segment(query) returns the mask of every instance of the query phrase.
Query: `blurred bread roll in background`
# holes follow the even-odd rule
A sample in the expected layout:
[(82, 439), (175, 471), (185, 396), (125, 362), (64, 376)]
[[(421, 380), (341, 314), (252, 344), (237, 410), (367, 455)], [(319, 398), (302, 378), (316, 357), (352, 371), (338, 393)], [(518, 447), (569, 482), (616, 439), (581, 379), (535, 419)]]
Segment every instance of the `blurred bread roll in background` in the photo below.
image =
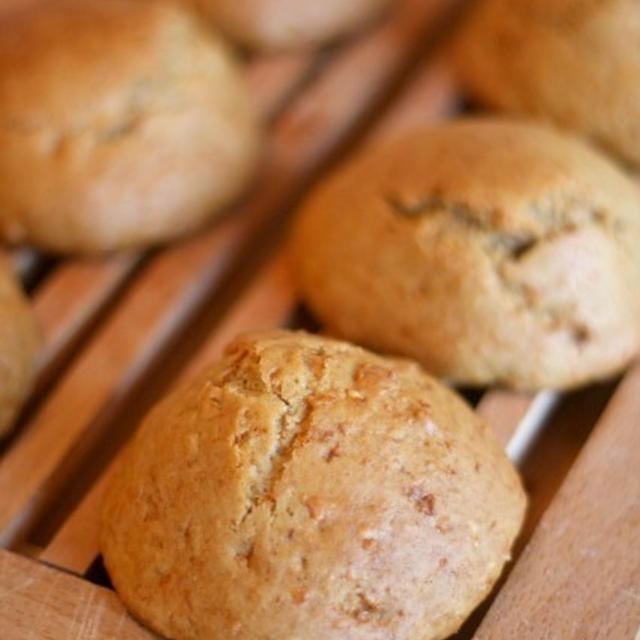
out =
[(0, 236), (13, 243), (29, 243), (48, 250), (64, 252), (93, 252), (161, 243), (194, 230), (207, 223), (241, 191), (254, 171), (260, 143), (259, 123), (237, 65), (227, 47), (189, 9), (167, 2), (140, 2), (136, 0), (62, 0), (7, 13), (0, 20)]
[(640, 169), (640, 8), (636, 0), (608, 0), (597, 2), (593, 0), (479, 0), (459, 35), (455, 49), (456, 66), (463, 83), (473, 98), (493, 108), (543, 119), (586, 136), (635, 167)]
[(435, 374), (466, 385), (502, 385), (526, 389), (574, 387), (618, 372), (639, 352), (640, 337), (640, 193), (636, 185), (611, 162), (576, 139), (543, 126), (495, 119), (466, 119), (423, 128), (364, 150), (311, 193), (294, 224), (290, 247), (300, 293), (330, 332), (381, 351), (414, 357)]

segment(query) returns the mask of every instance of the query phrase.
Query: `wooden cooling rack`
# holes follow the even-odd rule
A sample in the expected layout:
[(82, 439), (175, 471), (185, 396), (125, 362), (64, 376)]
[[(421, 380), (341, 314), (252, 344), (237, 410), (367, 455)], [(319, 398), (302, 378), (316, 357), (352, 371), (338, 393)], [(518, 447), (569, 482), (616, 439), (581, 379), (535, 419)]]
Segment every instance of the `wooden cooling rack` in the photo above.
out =
[[(280, 326), (309, 327), (311, 321), (299, 305), (289, 279), (283, 245), (288, 214), (311, 185), (354, 148), (417, 124), (453, 116), (464, 104), (446, 57), (447, 39), (464, 8), (463, 3), (444, 0), (405, 0), (398, 11), (371, 31), (342, 45), (318, 52), (248, 60), (247, 79), (270, 129), (270, 145), (261, 175), (244, 201), (205, 234), (161, 251), (118, 255), (95, 260), (53, 260), (21, 249), (10, 255), (29, 290), (45, 339), (37, 386), (16, 432), (0, 451), (0, 622), (1, 640), (146, 639), (156, 637), (129, 617), (108, 585), (96, 545), (99, 502), (115, 457), (151, 404), (164, 392), (219, 355), (224, 345), (239, 331)], [(489, 640), (639, 640), (640, 614), (640, 422), (640, 366), (634, 366), (621, 379), (560, 397), (548, 391), (533, 396), (492, 389), (469, 397), (491, 424), (521, 471), (530, 496), (529, 516), (507, 576), (456, 637)]]

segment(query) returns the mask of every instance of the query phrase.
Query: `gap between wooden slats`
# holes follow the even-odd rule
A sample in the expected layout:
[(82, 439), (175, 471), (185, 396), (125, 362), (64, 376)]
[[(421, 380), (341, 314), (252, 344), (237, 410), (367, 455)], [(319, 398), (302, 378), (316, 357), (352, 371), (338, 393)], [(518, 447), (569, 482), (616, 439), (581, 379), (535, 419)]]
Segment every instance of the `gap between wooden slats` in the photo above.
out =
[(81, 466), (83, 455), (96, 444), (134, 386), (216, 286), (245, 243), (245, 239), (286, 203), (337, 145), (392, 80), (416, 47), (421, 47), (426, 29), (443, 8), (443, 3), (412, 0), (403, 5), (393, 19), (359, 41), (346, 47), (331, 66), (330, 73), (323, 73), (276, 123), (268, 166), (252, 200), (207, 235), (161, 253), (132, 283), (117, 307), (44, 405), (0, 466), (0, 528), (4, 545), (16, 541), (40, 514), (60, 486)]

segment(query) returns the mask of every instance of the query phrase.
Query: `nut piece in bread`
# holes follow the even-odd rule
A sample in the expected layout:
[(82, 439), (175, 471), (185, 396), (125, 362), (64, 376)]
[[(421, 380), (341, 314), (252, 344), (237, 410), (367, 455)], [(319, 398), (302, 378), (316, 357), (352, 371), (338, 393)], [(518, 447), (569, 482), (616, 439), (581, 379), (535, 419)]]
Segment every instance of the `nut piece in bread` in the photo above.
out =
[(259, 144), (259, 129), (254, 110), (236, 64), (227, 49), (192, 12), (176, 4), (130, 0), (63, 0), (12, 12), (0, 18), (0, 236), (12, 242), (29, 243), (52, 251), (85, 253), (162, 243), (203, 226), (237, 195), (254, 170)]
[(491, 588), (500, 573), (522, 521), (526, 501), (517, 474), (486, 424), (456, 395), (411, 363), (378, 357), (352, 345), (302, 333), (275, 331), (238, 337), (228, 348), (222, 360), (160, 403), (146, 419), (122, 459), (106, 495), (102, 517), (101, 550), (115, 588), (134, 615), (160, 633), (177, 640), (294, 640), (436, 640), (451, 634)]
[(30, 390), (34, 379), (36, 360), (40, 344), (40, 337), (32, 311), (12, 273), (4, 261), (0, 261), (0, 438), (6, 435), (12, 427), (15, 418)]
[(466, 26), (461, 30), (455, 49), (456, 65), (463, 83), (474, 98), (494, 108), (544, 119), (590, 138), (636, 167), (640, 165), (640, 10), (635, 0), (487, 0), (479, 0), (472, 11)]
[(299, 289), (315, 313), (333, 333), (379, 350), (413, 357), (435, 374), (469, 386), (499, 384), (526, 389), (572, 387), (617, 373), (638, 351), (640, 340), (640, 193), (635, 184), (607, 160), (576, 140), (541, 126), (508, 121), (471, 119), (418, 129), (394, 141), (381, 143), (349, 161), (311, 195), (300, 211), (291, 240), (291, 253)]
[(386, 8), (395, 0), (325, 0), (321, 2), (302, 2), (298, 0), (193, 0), (213, 21), (220, 28), (232, 38), (250, 47), (265, 50), (275, 50), (307, 47), (320, 45), (345, 35), (361, 27), (375, 18)]

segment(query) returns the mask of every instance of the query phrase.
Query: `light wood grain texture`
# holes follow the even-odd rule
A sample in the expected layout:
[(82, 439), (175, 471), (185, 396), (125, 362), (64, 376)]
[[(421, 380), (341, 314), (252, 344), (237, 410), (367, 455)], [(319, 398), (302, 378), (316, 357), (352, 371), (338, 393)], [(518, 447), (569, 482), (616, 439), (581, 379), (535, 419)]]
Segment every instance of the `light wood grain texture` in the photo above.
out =
[(533, 394), (504, 390), (492, 390), (485, 393), (476, 407), (477, 410), (491, 426), (500, 443), (506, 447), (513, 433), (514, 428), (526, 415), (534, 398)]
[(33, 301), (33, 308), (42, 333), (44, 345), (39, 358), (39, 378), (36, 392), (47, 384), (53, 375), (56, 363), (78, 340), (94, 318), (98, 315), (138, 264), (142, 256), (135, 254), (123, 254), (115, 256), (90, 260), (67, 260), (56, 271), (54, 276), (45, 281), (44, 285), (40, 287)]
[(50, 568), (0, 549), (0, 637), (4, 640), (150, 640), (157, 637), (137, 624), (125, 611), (114, 593), (62, 572)]
[(13, 11), (22, 9), (39, 4), (44, 4), (49, 3), (56, 0), (0, 0), (0, 18), (2, 14), (9, 13)]
[(640, 365), (627, 374), (538, 527), (476, 635), (476, 640), (596, 640), (633, 638), (640, 625), (640, 427)]
[(321, 75), (291, 106), (275, 125), (271, 154), (264, 176), (251, 199), (236, 214), (199, 238), (161, 253), (136, 279), (95, 338), (71, 368), (0, 465), (0, 541), (6, 545), (15, 544), (42, 512), (50, 498), (82, 462), (82, 453), (96, 444), (109, 426), (101, 416), (111, 419), (116, 404), (124, 404), (128, 390), (148, 372), (154, 360), (193, 316), (225, 274), (225, 270), (246, 246), (246, 240), (295, 193), (348, 133), (352, 124), (369, 108), (375, 97), (383, 93), (424, 33), (442, 3), (413, 0), (405, 3), (392, 20), (348, 47), (332, 64), (330, 73)]

